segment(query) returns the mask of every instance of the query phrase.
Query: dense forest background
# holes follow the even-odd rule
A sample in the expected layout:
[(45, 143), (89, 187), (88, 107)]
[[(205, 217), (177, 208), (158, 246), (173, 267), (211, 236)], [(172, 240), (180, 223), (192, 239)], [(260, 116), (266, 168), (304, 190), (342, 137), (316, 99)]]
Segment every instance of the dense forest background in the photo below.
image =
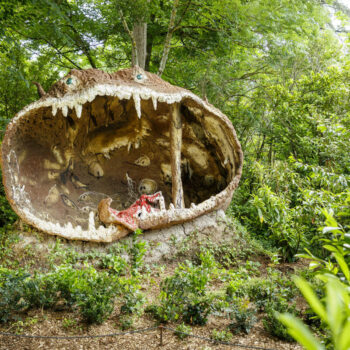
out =
[[(135, 29), (142, 27), (146, 54), (144, 63), (145, 69), (162, 75), (163, 79), (192, 91), (222, 110), (231, 120), (237, 132), (245, 157), (243, 176), (228, 211), (252, 236), (274, 252), (279, 262), (294, 262), (297, 254), (306, 253), (323, 261), (340, 262), (329, 254), (340, 248), (344, 263), (348, 261), (346, 234), (349, 225), (350, 137), (350, 107), (349, 8), (339, 1), (325, 0), (154, 0), (147, 1), (137, 0), (8, 0), (0, 2), (0, 121), (2, 136), (9, 120), (24, 106), (38, 98), (33, 81), (39, 82), (46, 90), (71, 69), (99, 68), (110, 72), (130, 66), (135, 58)], [(5, 244), (6, 234), (17, 218), (7, 203), (2, 190), (0, 202), (1, 241)], [(325, 248), (325, 241), (339, 236), (341, 231), (344, 239), (333, 250)], [(325, 217), (333, 223), (328, 230), (319, 229), (324, 225)], [(341, 230), (334, 233), (333, 226)]]
[[(313, 240), (319, 234), (317, 229), (323, 220), (322, 209), (337, 211), (346, 197), (350, 171), (349, 90), (350, 61), (348, 57), (349, 43), (347, 8), (337, 1), (305, 0), (286, 1), (282, 0), (258, 1), (228, 0), (188, 1), (81, 1), (2, 1), (0, 9), (1, 26), (0, 59), (0, 120), (2, 132), (10, 119), (23, 107), (38, 97), (33, 81), (41, 82), (45, 90), (71, 69), (98, 68), (109, 71), (131, 66), (133, 48), (132, 29), (143, 24), (147, 27), (145, 69), (155, 73), (159, 71), (165, 48), (170, 50), (162, 78), (174, 84), (190, 89), (225, 112), (233, 122), (244, 151), (245, 159), (244, 174), (230, 210), (252, 232), (280, 248), (282, 259), (290, 260), (305, 247), (317, 247)], [(9, 214), (6, 210), (2, 221), (6, 222)]]

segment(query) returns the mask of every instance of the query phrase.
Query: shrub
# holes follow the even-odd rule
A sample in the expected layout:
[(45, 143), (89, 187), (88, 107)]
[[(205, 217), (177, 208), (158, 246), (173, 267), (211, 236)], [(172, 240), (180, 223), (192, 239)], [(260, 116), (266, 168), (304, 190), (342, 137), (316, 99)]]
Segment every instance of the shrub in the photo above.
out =
[(191, 327), (186, 325), (187, 324), (182, 323), (176, 327), (176, 331), (174, 333), (180, 340), (185, 339), (190, 334), (192, 330)]
[(102, 257), (102, 260), (101, 267), (109, 270), (117, 274), (118, 275), (125, 275), (127, 271), (128, 265), (128, 264), (124, 258), (110, 254), (107, 254)]
[(179, 320), (181, 317), (190, 324), (205, 324), (212, 309), (211, 304), (212, 298), (207, 295), (206, 287), (216, 270), (216, 265), (214, 257), (208, 251), (200, 253), (199, 257), (201, 264), (197, 266), (187, 260), (184, 264), (180, 264), (172, 276), (168, 277), (161, 283), (160, 304), (148, 307), (146, 311), (154, 313), (155, 318), (163, 322)]
[(297, 313), (294, 305), (289, 305), (287, 301), (281, 299), (281, 300), (270, 302), (266, 305), (265, 310), (266, 315), (263, 319), (263, 324), (266, 331), (280, 339), (289, 341), (293, 341), (293, 339), (288, 333), (287, 329), (284, 325), (279, 322), (278, 317), (278, 313), (283, 313), (288, 312), (288, 313), (296, 315)]
[(229, 326), (230, 330), (235, 333), (244, 333), (248, 334), (253, 326), (257, 321), (256, 315), (257, 311), (249, 305), (249, 301), (244, 301), (244, 300), (234, 304), (230, 313), (230, 318), (233, 322)]
[(215, 329), (212, 331), (211, 338), (212, 339), (218, 342), (229, 342), (232, 338), (233, 336), (231, 332), (224, 330), (220, 331)]
[(145, 298), (144, 294), (140, 292), (141, 287), (137, 278), (133, 277), (132, 278), (126, 279), (121, 281), (121, 294), (123, 303), (120, 309), (121, 313), (128, 314), (140, 314), (145, 303)]
[(109, 316), (113, 309), (115, 297), (120, 291), (119, 279), (115, 277), (111, 277), (107, 272), (97, 272), (92, 266), (86, 266), (81, 270), (76, 270), (70, 266), (63, 266), (57, 267), (56, 271), (46, 274), (37, 274), (31, 276), (23, 271), (18, 271), (14, 272), (10, 270), (1, 269), (0, 274), (0, 307), (0, 313), (1, 321), (4, 322), (8, 320), (12, 312), (27, 308), (41, 307), (45, 308), (52, 307), (62, 298), (67, 305), (73, 306), (77, 306), (85, 321), (89, 323), (101, 323)]
[(201, 326), (206, 324), (208, 320), (208, 316), (212, 310), (212, 300), (208, 296), (203, 298), (195, 298), (191, 300), (188, 300), (183, 310), (182, 317), (185, 323), (192, 325), (199, 325)]
[(28, 306), (27, 302), (23, 299), (24, 291), (24, 281), (28, 278), (29, 274), (22, 270), (13, 271), (5, 268), (0, 268), (0, 322), (7, 322), (13, 318), (13, 312), (19, 311)]

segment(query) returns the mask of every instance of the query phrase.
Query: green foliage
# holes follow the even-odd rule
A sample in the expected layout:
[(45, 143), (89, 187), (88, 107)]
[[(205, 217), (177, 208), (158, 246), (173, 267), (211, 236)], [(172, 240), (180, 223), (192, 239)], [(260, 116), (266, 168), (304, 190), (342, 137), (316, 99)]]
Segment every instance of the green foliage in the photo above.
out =
[(208, 294), (206, 289), (208, 284), (212, 278), (216, 268), (216, 263), (214, 257), (207, 251), (200, 253), (199, 257), (201, 264), (197, 266), (188, 261), (179, 265), (172, 276), (166, 278), (161, 282), (160, 304), (149, 307), (148, 311), (153, 313), (156, 318), (162, 322), (173, 321), (177, 321), (182, 317), (184, 321), (190, 324), (197, 324), (202, 325), (207, 322), (207, 318), (211, 311), (212, 307), (211, 301), (212, 297)]
[(143, 305), (145, 304), (145, 296), (140, 292), (141, 286), (138, 278), (133, 277), (121, 280), (122, 286), (121, 284), (122, 305), (120, 310), (122, 312), (120, 313), (139, 315), (143, 309)]
[(256, 315), (257, 311), (249, 305), (249, 301), (242, 299), (233, 305), (232, 311), (230, 313), (230, 317), (233, 322), (229, 326), (230, 330), (235, 333), (242, 333), (248, 334), (253, 326), (257, 321)]
[[(350, 218), (349, 197), (344, 202), (345, 206), (339, 215), (344, 223), (344, 228), (338, 223), (331, 214), (325, 211), (326, 221), (326, 226), (322, 231), (326, 234), (331, 232), (331, 237), (323, 239), (324, 247), (331, 255), (326, 259), (320, 259), (310, 253), (304, 257), (312, 259), (311, 268), (319, 267), (318, 274), (315, 276), (323, 282), (322, 295), (322, 299), (319, 298), (311, 285), (306, 281), (300, 277), (295, 279), (295, 282), (313, 311), (321, 321), (320, 326), (324, 342), (328, 348), (339, 350), (348, 349), (350, 345), (350, 338), (349, 334), (350, 324), (350, 295), (349, 291), (350, 279), (347, 243), (345, 243), (348, 233), (344, 230), (349, 228)], [(289, 334), (307, 349), (325, 349), (324, 345), (319, 342), (313, 335), (309, 328), (299, 320), (287, 313), (278, 316), (280, 321), (287, 327)]]
[[(349, 330), (350, 326), (349, 318), (350, 314), (349, 303), (349, 292), (347, 287), (338, 279), (334, 277), (323, 277), (327, 280), (325, 285), (326, 293), (324, 304), (316, 295), (309, 284), (304, 280), (300, 279), (296, 279), (297, 284), (305, 298), (314, 311), (321, 319), (326, 327), (330, 330), (331, 335), (330, 344), (330, 348), (337, 350), (345, 350), (349, 348), (350, 344)], [(289, 334), (308, 350), (318, 350), (325, 349), (324, 345), (319, 342), (313, 335), (309, 328), (298, 319), (289, 314), (278, 315), (279, 320), (287, 327)]]
[(24, 291), (24, 282), (29, 275), (25, 271), (21, 270), (14, 271), (0, 267), (0, 322), (6, 322), (14, 317), (14, 313), (21, 310), (27, 306), (27, 302), (23, 299)]
[(132, 237), (132, 242), (129, 248), (129, 251), (131, 263), (131, 272), (133, 275), (137, 275), (143, 267), (144, 266), (144, 262), (143, 258), (147, 250), (146, 244), (147, 245), (146, 241), (141, 240), (136, 238), (143, 234), (142, 233), (142, 232), (139, 228), (138, 231), (137, 229)]
[(102, 262), (101, 267), (109, 270), (112, 271), (118, 275), (125, 275), (128, 267), (128, 265), (125, 259), (119, 256), (116, 256), (111, 254), (107, 254), (102, 257)]
[[(18, 216), (14, 213), (5, 196), (5, 191), (2, 182), (0, 182), (0, 243), (5, 238), (3, 238), (6, 234), (6, 229), (8, 229), (9, 225), (13, 224), (16, 220)], [(2, 178), (2, 173), (0, 168), (0, 178)]]
[(176, 331), (174, 333), (178, 338), (182, 340), (188, 337), (189, 334), (191, 334), (192, 330), (190, 326), (186, 325), (185, 323), (181, 323), (176, 327)]
[(221, 342), (229, 342), (232, 338), (233, 336), (231, 332), (224, 330), (220, 331), (215, 329), (212, 332), (211, 337), (213, 340)]
[(59, 300), (63, 300), (65, 304), (78, 307), (79, 311), (86, 322), (91, 323), (102, 323), (109, 315), (113, 309), (115, 296), (120, 292), (119, 280), (110, 276), (107, 272), (97, 272), (92, 266), (87, 266), (81, 270), (77, 270), (70, 266), (63, 266), (57, 267), (56, 271), (46, 274), (37, 274), (32, 276), (22, 271), (14, 272), (5, 269), (1, 270), (1, 293), (0, 302), (5, 307), (1, 308), (1, 321), (5, 322), (9, 319), (11, 312), (27, 308), (37, 308), (35, 307), (49, 308), (54, 307)]
[(293, 338), (289, 334), (286, 327), (280, 323), (278, 317), (277, 318), (278, 313), (283, 313), (288, 312), (289, 314), (298, 315), (298, 313), (296, 310), (295, 305), (291, 305), (284, 299), (278, 299), (268, 303), (265, 307), (265, 312), (266, 314), (263, 319), (263, 325), (266, 331), (280, 339), (289, 341), (293, 341)]

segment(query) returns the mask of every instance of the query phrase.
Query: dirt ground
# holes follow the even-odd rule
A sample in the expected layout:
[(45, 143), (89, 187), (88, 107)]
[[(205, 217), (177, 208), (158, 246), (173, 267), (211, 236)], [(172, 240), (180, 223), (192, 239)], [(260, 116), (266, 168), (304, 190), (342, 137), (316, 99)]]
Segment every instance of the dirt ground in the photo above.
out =
[[(278, 350), (303, 349), (295, 343), (283, 342), (268, 335), (264, 330), (260, 320), (247, 336), (238, 335), (233, 337), (230, 342), (241, 346), (230, 346), (222, 344), (214, 344), (205, 340), (191, 337), (181, 340), (170, 330), (163, 330), (163, 346), (160, 345), (160, 330), (156, 329), (140, 333), (126, 334), (121, 336), (81, 339), (49, 339), (10, 337), (0, 335), (0, 350), (62, 349), (73, 350), (108, 350), (112, 349), (119, 350), (161, 349), (166, 350), (199, 350), (222, 349), (242, 349), (246, 346)], [(31, 319), (38, 320), (36, 324), (20, 328), (12, 326), (0, 326), (0, 332), (18, 333), (39, 336), (63, 336), (86, 335), (92, 336), (122, 332), (118, 324), (117, 316), (112, 317), (105, 323), (88, 327), (77, 324), (68, 328), (64, 326), (71, 317), (72, 313), (62, 312), (48, 312), (36, 311), (31, 313)], [(206, 327), (192, 327), (192, 334), (208, 338), (214, 329), (221, 330), (225, 329), (229, 320), (215, 316), (211, 316)], [(147, 328), (155, 326), (154, 322), (146, 314), (134, 323), (134, 330)], [(170, 324), (166, 326), (175, 329), (175, 325)]]

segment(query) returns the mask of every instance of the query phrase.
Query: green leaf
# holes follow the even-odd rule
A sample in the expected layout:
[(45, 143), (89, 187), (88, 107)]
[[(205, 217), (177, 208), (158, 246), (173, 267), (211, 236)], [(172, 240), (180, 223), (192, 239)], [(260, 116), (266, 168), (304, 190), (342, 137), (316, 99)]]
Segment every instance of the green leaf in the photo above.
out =
[(339, 336), (338, 340), (336, 341), (337, 345), (337, 350), (348, 350), (350, 347), (350, 321), (347, 321), (345, 325), (342, 330), (341, 334)]
[(303, 278), (298, 277), (294, 279), (297, 286), (300, 290), (307, 301), (316, 314), (323, 320), (327, 322), (327, 315), (326, 311), (324, 307), (312, 289), (308, 282), (303, 279)]
[(287, 328), (289, 334), (308, 350), (323, 350), (324, 348), (311, 333), (307, 326), (304, 325), (300, 320), (293, 316), (289, 314), (279, 314), (277, 317), (281, 323), (283, 323)]
[(349, 268), (346, 262), (345, 261), (343, 256), (338, 252), (337, 252), (333, 254), (339, 265), (345, 277), (349, 282), (350, 280), (350, 273)]
[(344, 304), (342, 301), (342, 295), (341, 284), (336, 280), (330, 279), (327, 284), (327, 294), (326, 298), (327, 310), (327, 322), (335, 337), (341, 332), (341, 327), (344, 317), (343, 312)]

